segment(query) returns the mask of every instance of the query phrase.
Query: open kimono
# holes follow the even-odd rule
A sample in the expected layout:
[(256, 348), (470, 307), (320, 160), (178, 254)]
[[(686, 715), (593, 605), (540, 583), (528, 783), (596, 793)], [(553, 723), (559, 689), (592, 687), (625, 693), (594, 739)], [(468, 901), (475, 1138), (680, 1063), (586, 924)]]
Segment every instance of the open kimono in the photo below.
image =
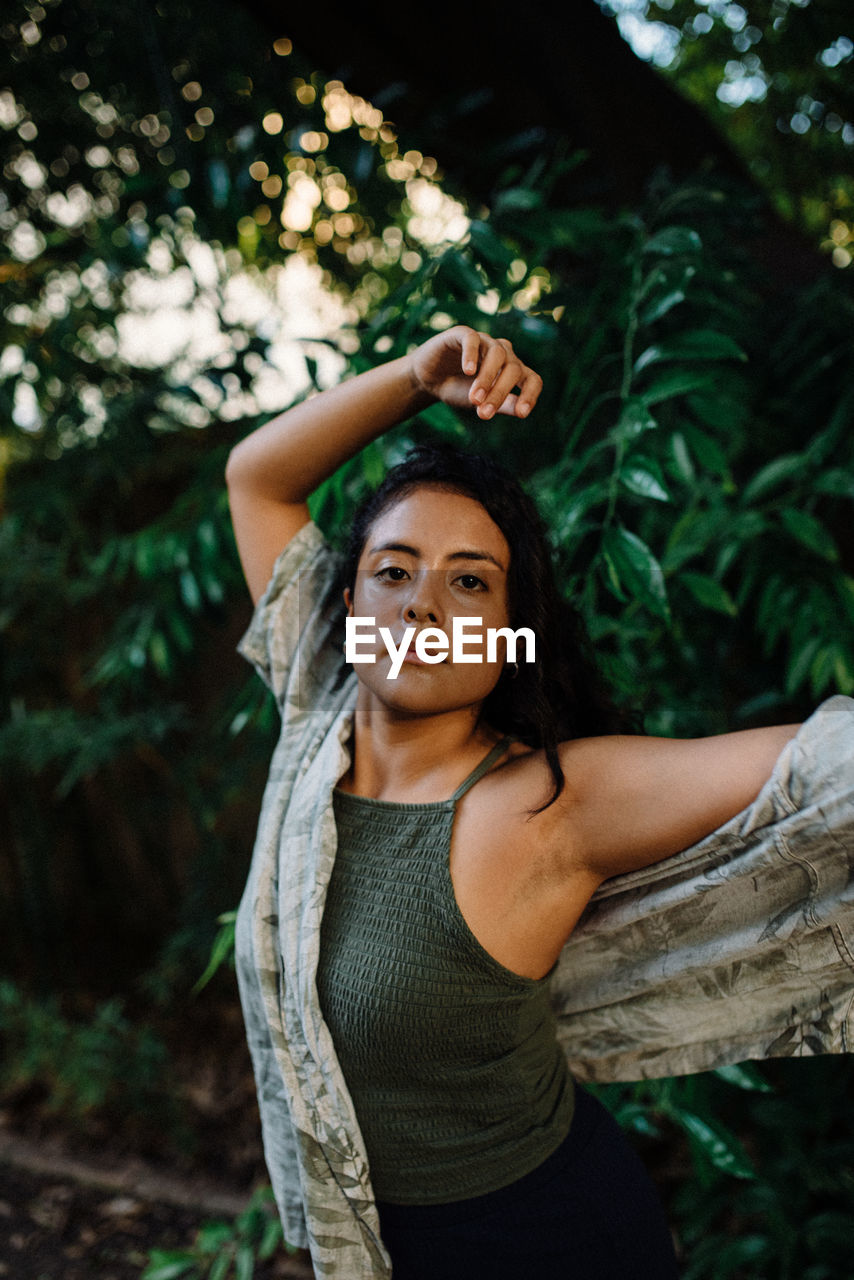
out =
[[(746, 1059), (849, 1051), (854, 1035), (854, 700), (837, 696), (822, 705), (786, 747), (755, 803), (693, 847), (637, 872), (609, 880), (599, 889), (561, 955), (552, 982), (560, 1034), (572, 1071), (580, 1081), (611, 1081), (689, 1073)], [(237, 921), (237, 972), (258, 1090), (266, 1159), (288, 1242), (310, 1247), (317, 1276), (337, 1280), (386, 1280), (392, 1271), (381, 1241), (368, 1164), (354, 1110), (317, 997), (315, 983), (324, 899), (337, 848), (331, 792), (347, 769), (357, 681), (343, 657), (344, 630), (339, 561), (313, 524), (307, 524), (282, 553), (240, 648), (275, 694), (282, 716), (282, 732), (273, 757), (250, 873)]]

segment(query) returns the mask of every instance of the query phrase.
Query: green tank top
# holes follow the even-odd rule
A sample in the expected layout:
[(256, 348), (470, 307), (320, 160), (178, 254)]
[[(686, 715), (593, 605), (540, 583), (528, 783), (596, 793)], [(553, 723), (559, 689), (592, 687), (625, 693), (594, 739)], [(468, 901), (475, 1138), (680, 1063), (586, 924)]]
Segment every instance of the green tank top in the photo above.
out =
[(424, 804), (387, 802), (336, 791), (333, 797), (339, 844), (322, 919), (318, 995), (355, 1108), (367, 1151), (376, 1198), (402, 1204), (443, 1203), (483, 1194), (510, 1184), (539, 1165), (568, 1134), (573, 1110), (573, 1084), (556, 1038), (547, 977), (537, 980), (518, 975), (497, 962), (474, 937), (456, 903), (449, 868), (450, 841), (456, 803), (507, 750), (509, 738), (498, 744), (447, 801)]

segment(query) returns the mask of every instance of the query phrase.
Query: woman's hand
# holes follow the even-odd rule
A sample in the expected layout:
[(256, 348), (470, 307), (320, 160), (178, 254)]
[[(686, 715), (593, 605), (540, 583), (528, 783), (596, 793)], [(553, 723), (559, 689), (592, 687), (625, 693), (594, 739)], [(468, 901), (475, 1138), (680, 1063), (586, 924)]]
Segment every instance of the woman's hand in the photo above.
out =
[(524, 418), (535, 405), (542, 389), (542, 379), (519, 359), (508, 340), (494, 338), (463, 325), (458, 325), (431, 338), (410, 354), (413, 384), (420, 390), (456, 408), (475, 408), (480, 419), (487, 420), (497, 413)]

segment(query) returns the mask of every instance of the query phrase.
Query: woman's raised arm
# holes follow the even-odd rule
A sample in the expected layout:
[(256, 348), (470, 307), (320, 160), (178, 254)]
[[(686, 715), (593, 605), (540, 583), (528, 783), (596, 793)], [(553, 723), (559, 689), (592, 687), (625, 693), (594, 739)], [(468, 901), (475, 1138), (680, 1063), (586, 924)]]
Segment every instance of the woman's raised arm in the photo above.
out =
[(263, 593), (279, 553), (309, 519), (307, 499), (316, 487), (366, 444), (437, 399), (458, 408), (474, 408), (483, 421), (498, 413), (525, 417), (536, 402), (542, 386), (540, 378), (517, 358), (509, 342), (457, 325), (432, 338), (412, 352), (318, 394), (271, 420), (239, 443), (230, 454), (226, 474), (232, 518), (243, 570), (254, 601)]

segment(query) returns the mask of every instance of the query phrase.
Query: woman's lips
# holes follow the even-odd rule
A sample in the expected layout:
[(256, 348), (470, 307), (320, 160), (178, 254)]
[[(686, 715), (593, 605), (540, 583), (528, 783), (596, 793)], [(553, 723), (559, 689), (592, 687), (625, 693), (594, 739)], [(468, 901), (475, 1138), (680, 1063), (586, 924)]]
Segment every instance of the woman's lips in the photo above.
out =
[[(440, 665), (440, 663), (434, 662), (427, 663), (417, 655), (414, 648), (410, 648), (403, 660), (403, 663), (407, 664), (426, 666), (433, 666)], [(443, 663), (447, 661), (447, 655), (443, 655), (440, 661)]]

